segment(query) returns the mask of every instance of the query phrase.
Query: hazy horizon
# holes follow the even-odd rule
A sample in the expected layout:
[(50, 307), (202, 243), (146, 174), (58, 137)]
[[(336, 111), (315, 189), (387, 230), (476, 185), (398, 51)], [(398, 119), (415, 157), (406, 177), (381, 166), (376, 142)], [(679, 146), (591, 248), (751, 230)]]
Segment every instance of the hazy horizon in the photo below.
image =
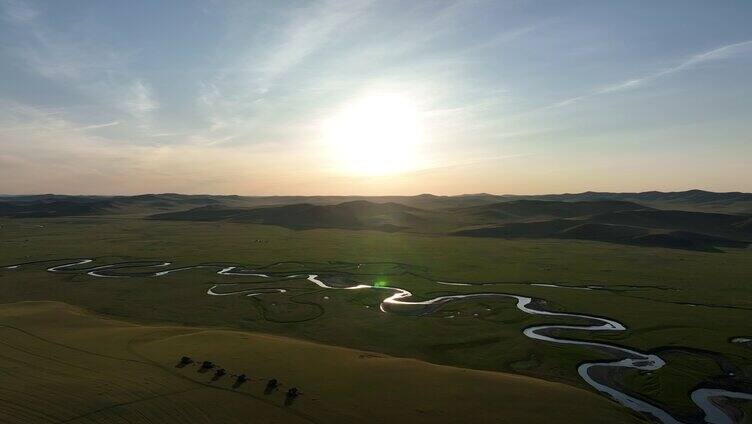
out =
[(411, 195), (421, 193), (454, 195), (471, 192), (518, 194), (708, 190), (752, 192), (752, 134), (750, 120), (752, 101), (752, 3), (748, 2), (452, 1), (428, 2), (355, 1), (259, 2), (137, 2), (121, 3), (0, 0), (0, 193), (124, 194), (177, 192), (252, 195)]
[(51, 192), (23, 193), (0, 193), (0, 197), (23, 196), (43, 196), (47, 195), (62, 196), (95, 196), (108, 197), (117, 196), (162, 195), (219, 196), (260, 197), (390, 197), (445, 196), (449, 197), (470, 196), (520, 196), (573, 195), (589, 193), (612, 193), (616, 194), (645, 193), (655, 192), (660, 193), (679, 193), (695, 191), (700, 191), (721, 194), (741, 193), (742, 194), (750, 194), (752, 193), (741, 191), (729, 191), (723, 192), (698, 189), (688, 189), (684, 190), (667, 191), (661, 190), (648, 190), (631, 192), (629, 191), (603, 191), (589, 190), (578, 192), (552, 192), (530, 193), (502, 193), (474, 192), (447, 194), (432, 193), (390, 194), (328, 194), (324, 193), (310, 194), (250, 194), (197, 192), (193, 193), (173, 192), (112, 193), (64, 193), (60, 192), (56, 193)]

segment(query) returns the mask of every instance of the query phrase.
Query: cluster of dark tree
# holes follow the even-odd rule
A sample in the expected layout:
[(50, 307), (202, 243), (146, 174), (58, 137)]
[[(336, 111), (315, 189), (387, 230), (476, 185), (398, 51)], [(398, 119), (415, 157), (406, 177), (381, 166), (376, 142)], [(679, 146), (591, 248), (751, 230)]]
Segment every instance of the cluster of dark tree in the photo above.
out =
[[(224, 368), (219, 367), (211, 361), (205, 360), (200, 363), (198, 372), (204, 373), (214, 369), (214, 375), (212, 380), (216, 381), (228, 373)], [(267, 381), (265, 389), (265, 394), (269, 394), (278, 389), (280, 384), (276, 378), (272, 378)], [(290, 404), (293, 400), (301, 394), (298, 388), (292, 386), (286, 393), (286, 404)], [(236, 388), (250, 379), (244, 374), (234, 375), (230, 375), (236, 378), (232, 388)], [(196, 363), (193, 359), (187, 356), (182, 356), (176, 367), (181, 368)]]

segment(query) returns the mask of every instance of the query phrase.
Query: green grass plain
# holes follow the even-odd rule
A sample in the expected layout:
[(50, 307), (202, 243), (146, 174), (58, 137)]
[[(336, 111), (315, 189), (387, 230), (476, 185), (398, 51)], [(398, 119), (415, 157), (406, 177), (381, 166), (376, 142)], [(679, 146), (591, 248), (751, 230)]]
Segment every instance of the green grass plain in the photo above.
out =
[[(181, 326), (144, 326), (100, 318), (72, 306), (54, 302), (25, 302), (0, 305), (0, 357), (0, 422), (49, 423), (117, 423), (121, 422), (186, 423), (337, 423), (370, 422), (423, 423), (461, 421), (471, 409), (477, 422), (548, 422), (552, 413), (563, 412), (582, 423), (595, 415), (609, 422), (638, 422), (633, 416), (597, 395), (570, 386), (519, 376), (439, 366), (417, 361), (260, 334)], [(211, 360), (227, 370), (227, 375), (213, 379), (213, 371), (202, 372), (196, 364), (176, 368), (177, 354)], [(301, 387), (302, 395), (288, 403), (283, 393), (293, 385)], [(233, 383), (234, 374), (247, 373), (251, 379), (240, 386)], [(266, 382), (275, 376), (281, 383), (277, 390), (266, 392)], [(500, 399), (515, 407), (502, 407)]]
[[(503, 240), (365, 231), (331, 230), (293, 231), (277, 227), (245, 224), (149, 221), (125, 216), (49, 219), (0, 220), (0, 264), (69, 257), (98, 257), (106, 261), (151, 259), (172, 261), (176, 266), (216, 261), (262, 264), (283, 261), (405, 262), (419, 268), (439, 280), (499, 282), (483, 287), (451, 287), (408, 276), (386, 279), (387, 283), (408, 289), (420, 298), (459, 293), (489, 291), (520, 294), (545, 299), (548, 308), (609, 317), (624, 323), (629, 331), (614, 333), (567, 332), (566, 336), (586, 340), (601, 340), (642, 350), (674, 348), (665, 354), (670, 364), (652, 374), (624, 373), (631, 389), (652, 398), (684, 418), (695, 419), (698, 413), (686, 394), (703, 381), (720, 381), (728, 377), (717, 362), (707, 355), (717, 351), (737, 370), (736, 378), (748, 382), (752, 371), (752, 349), (728, 341), (733, 337), (752, 335), (749, 323), (752, 310), (752, 249), (726, 249), (722, 254), (566, 240)], [(213, 282), (252, 281), (242, 277), (222, 277), (207, 271), (192, 270), (158, 278), (98, 279), (83, 275), (64, 275), (47, 273), (41, 265), (15, 270), (0, 270), (0, 303), (36, 300), (54, 300), (76, 305), (96, 313), (146, 325), (167, 324), (249, 330), (465, 368), (517, 373), (591, 390), (575, 374), (578, 363), (609, 358), (609, 354), (575, 346), (554, 345), (528, 339), (520, 333), (525, 326), (567, 321), (526, 315), (516, 310), (511, 301), (464, 302), (447, 306), (431, 317), (408, 317), (382, 314), (376, 306), (384, 294), (376, 291), (324, 291), (301, 279), (288, 283), (302, 292), (293, 297), (275, 293), (254, 298), (238, 296), (212, 297), (205, 294)], [(529, 286), (529, 282), (579, 285), (602, 284), (609, 290), (589, 291)], [(693, 355), (682, 348), (698, 350)]]

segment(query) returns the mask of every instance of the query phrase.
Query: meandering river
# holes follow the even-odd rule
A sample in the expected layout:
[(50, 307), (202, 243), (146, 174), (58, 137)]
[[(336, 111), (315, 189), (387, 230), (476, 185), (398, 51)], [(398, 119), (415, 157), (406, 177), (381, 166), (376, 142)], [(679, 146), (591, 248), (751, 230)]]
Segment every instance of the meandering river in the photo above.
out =
[[(666, 364), (660, 356), (611, 344), (558, 337), (554, 335), (563, 330), (598, 331), (625, 331), (627, 327), (613, 319), (576, 313), (551, 311), (539, 308), (543, 300), (515, 294), (490, 292), (441, 296), (422, 301), (410, 300), (413, 296), (408, 290), (399, 287), (372, 285), (359, 283), (345, 284), (326, 281), (328, 277), (313, 273), (262, 272), (258, 268), (250, 269), (240, 265), (215, 263), (169, 268), (171, 262), (153, 261), (123, 262), (112, 264), (82, 267), (95, 261), (88, 258), (27, 262), (22, 264), (8, 265), (5, 269), (18, 269), (25, 265), (54, 262), (63, 263), (47, 268), (48, 272), (61, 273), (67, 272), (82, 273), (97, 278), (158, 277), (178, 272), (201, 268), (217, 269), (217, 275), (253, 277), (276, 281), (296, 279), (303, 279), (321, 288), (333, 290), (379, 290), (389, 293), (380, 303), (380, 308), (383, 313), (421, 316), (431, 314), (443, 306), (455, 302), (477, 299), (500, 298), (514, 299), (518, 310), (526, 314), (578, 319), (588, 323), (580, 325), (543, 325), (527, 327), (522, 331), (526, 337), (548, 343), (584, 346), (609, 351), (616, 359), (609, 361), (583, 363), (577, 369), (579, 376), (590, 386), (628, 408), (647, 415), (664, 424), (682, 424), (682, 422), (666, 410), (648, 401), (634, 397), (598, 379), (597, 369), (622, 368), (650, 371), (658, 370)], [(715, 388), (698, 388), (690, 394), (691, 400), (705, 413), (704, 422), (715, 424), (733, 424), (735, 418), (717, 404), (719, 398), (731, 398), (752, 400), (752, 394)], [(253, 297), (271, 293), (287, 293), (286, 289), (273, 287), (233, 289), (237, 283), (219, 283), (209, 288), (206, 293), (213, 296), (225, 296), (242, 295)], [(531, 283), (536, 286), (590, 290), (598, 290), (604, 286), (567, 286)], [(332, 279), (340, 282), (342, 276), (353, 277), (349, 272), (337, 271), (329, 274), (338, 277)], [(459, 282), (435, 282), (439, 284), (455, 286), (467, 286), (471, 284)], [(748, 338), (736, 338), (731, 341), (739, 344), (749, 342)], [(152, 271), (126, 272), (133, 268), (158, 270)]]

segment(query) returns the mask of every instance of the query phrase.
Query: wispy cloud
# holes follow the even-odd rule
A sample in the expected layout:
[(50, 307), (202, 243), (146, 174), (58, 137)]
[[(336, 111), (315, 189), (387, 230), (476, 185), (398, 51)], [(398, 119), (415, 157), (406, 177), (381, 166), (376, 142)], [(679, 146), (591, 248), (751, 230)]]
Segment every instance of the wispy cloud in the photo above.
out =
[[(358, 24), (373, 0), (361, 0), (349, 2), (327, 0), (312, 3), (304, 7), (290, 8), (280, 17), (280, 23), (274, 26), (274, 31), (268, 34), (263, 45), (244, 46), (242, 51), (208, 80), (202, 81), (196, 104), (202, 108), (210, 124), (203, 136), (213, 144), (220, 144), (258, 126), (259, 122), (266, 119), (264, 111), (271, 106), (266, 102), (266, 96), (277, 96), (278, 80), (292, 73), (308, 59), (323, 49), (333, 40), (341, 38), (345, 32)], [(300, 89), (300, 82), (293, 87), (285, 86), (283, 90)]]
[(259, 89), (263, 92), (271, 81), (300, 63), (307, 57), (325, 47), (330, 40), (339, 32), (352, 25), (357, 18), (365, 12), (373, 0), (364, 0), (345, 2), (328, 0), (322, 3), (293, 11), (286, 26), (282, 31), (281, 42), (269, 50), (270, 54), (259, 64), (256, 60), (252, 60), (252, 68), (259, 69), (261, 74), (259, 78), (261, 85)]
[[(326, 0), (308, 3), (305, 7), (287, 8), (270, 27), (275, 28), (264, 40), (264, 45), (242, 42), (239, 54), (227, 58), (228, 62), (213, 76), (203, 81), (195, 101), (209, 125), (198, 139), (204, 139), (211, 145), (228, 145), (252, 139), (254, 143), (265, 143), (264, 138), (280, 140), (311, 139), (319, 136), (310, 129), (317, 127), (322, 114), (335, 110), (343, 102), (370, 91), (398, 89), (408, 95), (426, 93), (433, 97), (442, 91), (432, 85), (450, 74), (455, 76), (466, 59), (459, 51), (448, 55), (433, 54), (430, 48), (420, 51), (442, 37), (457, 32), (456, 15), (471, 8), (473, 1), (414, 4), (397, 8), (405, 11), (405, 15), (394, 19), (383, 14), (390, 7), (383, 7), (373, 0), (346, 2)], [(233, 38), (248, 38), (245, 34), (234, 33)], [(414, 19), (419, 16), (421, 25), (414, 25)]]
[(513, 159), (524, 158), (534, 156), (532, 153), (521, 153), (519, 154), (513, 154), (471, 158), (459, 161), (440, 163), (423, 168), (406, 172), (405, 174), (419, 174), (464, 167), (473, 166), (485, 163), (496, 162)]
[(80, 131), (85, 131), (104, 128), (118, 125), (121, 123), (118, 121), (114, 121), (112, 122), (84, 126), (82, 127), (76, 128), (73, 130)]
[(579, 96), (569, 98), (554, 104), (550, 107), (564, 107), (592, 97), (635, 89), (658, 79), (680, 72), (692, 69), (704, 63), (708, 62), (719, 61), (752, 53), (752, 40), (725, 45), (714, 49), (696, 54), (688, 58), (673, 66), (636, 78), (610, 85)]
[(54, 31), (45, 23), (43, 10), (34, 7), (31, 3), (6, 0), (3, 4), (3, 13), (5, 20), (11, 23), (15, 29), (18, 37), (12, 48), (18, 57), (34, 72), (48, 79), (69, 82), (90, 77), (92, 72), (100, 72), (113, 69), (123, 64), (124, 58), (122, 54), (101, 44), (97, 40), (87, 39), (77, 39), (70, 33), (62, 33), (58, 31)]
[[(6, 101), (0, 101), (0, 134), (7, 133), (22, 134), (38, 136), (44, 134), (57, 133), (67, 133), (72, 134), (120, 125), (120, 121), (114, 121), (95, 124), (79, 125), (63, 117), (64, 111), (56, 110), (52, 111), (21, 103)], [(12, 141), (12, 139), (0, 139), (0, 143)]]
[[(108, 111), (112, 114), (123, 113), (127, 114), (120, 123), (130, 119), (137, 129), (148, 127), (149, 114), (159, 108), (150, 84), (129, 72), (127, 64), (130, 54), (114, 48), (94, 38), (73, 35), (89, 33), (87, 31), (73, 32), (62, 32), (54, 29), (46, 20), (45, 10), (36, 8), (32, 4), (5, 0), (2, 8), (4, 19), (11, 23), (17, 38), (11, 50), (32, 73), (58, 84), (67, 90), (73, 89), (98, 108), (97, 112)], [(89, 117), (81, 117), (88, 121)]]
[[(651, 21), (635, 27), (628, 19), (638, 9), (616, 2), (603, 7), (572, 10), (571, 5), (522, 1), (450, 0), (381, 1), (373, 0), (239, 1), (185, 2), (179, 19), (192, 25), (169, 25), (175, 18), (175, 9), (144, 0), (148, 18), (127, 15), (127, 6), (117, 1), (106, 7), (94, 2), (80, 2), (74, 7), (54, 1), (0, 0), (0, 162), (16, 167), (0, 166), (0, 188), (46, 190), (66, 186), (90, 190), (96, 175), (105, 191), (169, 191), (214, 190), (242, 192), (360, 190), (346, 175), (325, 183), (321, 180), (343, 160), (329, 144), (321, 123), (362, 98), (391, 92), (410, 101), (417, 111), (421, 138), (411, 167), (427, 174), (422, 178), (401, 177), (388, 187), (373, 179), (375, 192), (385, 187), (448, 192), (467, 184), (480, 184), (474, 191), (506, 187), (504, 178), (531, 184), (515, 174), (548, 175), (559, 161), (571, 161), (587, 171), (596, 162), (605, 167), (617, 163), (616, 154), (631, 148), (616, 137), (634, 133), (636, 141), (650, 131), (691, 122), (701, 129), (724, 120), (718, 143), (738, 157), (749, 144), (744, 112), (750, 109), (750, 61), (731, 59), (752, 56), (752, 39), (743, 23), (740, 10), (752, 11), (752, 5), (720, 9), (700, 4), (678, 10), (667, 5), (651, 8)], [(607, 108), (584, 108), (564, 106), (641, 96), (671, 78), (672, 96), (655, 96), (643, 108), (631, 102), (614, 102)], [(661, 134), (667, 150), (699, 138), (697, 131), (684, 129)], [(597, 138), (603, 161), (580, 161)], [(501, 153), (535, 154), (535, 160), (514, 159)], [(381, 111), (364, 112), (377, 123)], [(713, 84), (696, 84), (701, 77), (712, 77)], [(566, 177), (554, 176), (544, 182), (557, 184)], [(352, 142), (363, 137), (355, 130)], [(711, 40), (740, 40), (732, 44)], [(609, 179), (600, 174), (588, 178)]]
[(1, 0), (0, 4), (3, 10), (5, 20), (15, 24), (23, 23), (31, 21), (38, 15), (38, 11), (27, 2), (16, 0)]
[(141, 80), (135, 80), (126, 91), (125, 98), (123, 103), (127, 111), (134, 116), (140, 118), (153, 110), (157, 109), (158, 105), (153, 97), (152, 91), (148, 85)]

